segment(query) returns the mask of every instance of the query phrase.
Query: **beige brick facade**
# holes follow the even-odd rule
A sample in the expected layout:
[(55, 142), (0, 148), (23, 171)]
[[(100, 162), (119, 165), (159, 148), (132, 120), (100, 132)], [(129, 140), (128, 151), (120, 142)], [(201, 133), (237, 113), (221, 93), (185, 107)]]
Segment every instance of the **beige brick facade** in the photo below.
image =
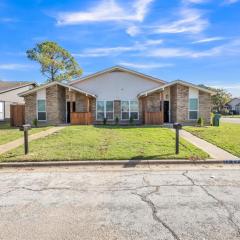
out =
[(66, 122), (66, 99), (65, 88), (61, 86), (57, 85), (53, 85), (53, 86), (46, 88), (46, 102), (47, 120), (47, 124), (61, 124)]
[(211, 95), (205, 92), (201, 91), (199, 91), (199, 117), (202, 117), (204, 120), (205, 124), (210, 124), (211, 120), (211, 114), (212, 104)]
[[(191, 123), (196, 123), (196, 120), (189, 120), (188, 112), (189, 108), (188, 103), (189, 105), (189, 87), (178, 84), (177, 84), (173, 86), (172, 86), (170, 90), (171, 120), (172, 122)], [(211, 102), (211, 95), (208, 93), (201, 91), (199, 91), (199, 114), (198, 112), (199, 117), (203, 117), (206, 124), (210, 124)]]
[[(170, 87), (170, 91), (164, 92), (162, 93), (158, 91), (143, 97), (139, 98), (139, 119), (134, 122), (140, 124), (144, 123), (144, 118), (145, 112), (159, 112), (163, 108), (160, 105), (162, 100), (162, 96), (164, 96), (165, 100), (170, 100), (170, 122), (193, 123), (197, 122), (188, 119), (189, 87), (180, 84), (176, 84)], [(85, 95), (76, 91), (68, 92), (65, 87), (58, 85), (54, 85), (46, 88), (46, 103), (47, 119), (46, 124), (61, 124), (66, 122), (66, 97), (68, 101), (71, 94), (71, 100), (76, 102), (75, 112), (86, 112), (90, 111), (92, 113), (93, 123), (102, 124), (102, 121), (96, 121), (96, 99)], [(32, 124), (33, 120), (37, 118), (37, 96), (36, 92), (25, 96), (25, 115), (26, 123)], [(211, 102), (211, 98), (210, 94), (199, 90), (199, 117), (203, 117), (206, 124), (210, 123)], [(107, 122), (114, 125), (117, 116), (120, 124), (128, 124), (130, 120), (121, 120), (121, 100), (114, 100), (114, 120)]]
[(28, 124), (33, 124), (34, 119), (37, 119), (37, 97), (36, 92), (25, 96), (24, 98), (25, 104), (25, 123)]

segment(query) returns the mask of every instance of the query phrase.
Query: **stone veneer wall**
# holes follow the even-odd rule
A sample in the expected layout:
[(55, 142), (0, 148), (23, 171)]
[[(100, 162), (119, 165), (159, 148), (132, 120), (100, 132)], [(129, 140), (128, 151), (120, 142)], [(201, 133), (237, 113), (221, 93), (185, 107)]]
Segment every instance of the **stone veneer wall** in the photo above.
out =
[(188, 117), (188, 113), (189, 95), (189, 87), (184, 86), (179, 84), (177, 84), (177, 122), (189, 122)]
[(36, 107), (37, 103), (37, 101), (36, 103), (37, 97), (36, 92), (31, 94), (30, 94), (24, 97), (25, 105), (25, 123), (27, 124), (31, 124), (31, 125), (33, 124), (33, 120), (37, 118), (36, 113), (37, 115), (37, 108), (36, 110), (37, 106)]
[[(170, 90), (171, 92), (171, 121), (173, 122), (190, 123), (194, 123), (197, 121), (193, 120), (189, 120), (188, 118), (189, 102), (189, 87), (188, 87), (179, 84), (173, 85)], [(211, 101), (211, 95), (208, 93), (201, 91), (199, 91), (199, 117), (203, 117), (206, 124), (210, 124), (210, 116), (212, 104)]]
[(60, 124), (65, 123), (66, 113), (66, 98), (65, 89), (64, 87), (57, 85), (56, 85), (46, 88), (46, 103), (47, 119), (46, 123), (49, 124)]
[(160, 93), (154, 92), (156, 93), (153, 93), (149, 95), (145, 98), (146, 100), (145, 99), (146, 103), (145, 101), (146, 106), (144, 107), (146, 107), (146, 111), (149, 112), (159, 112), (160, 110)]
[(205, 124), (210, 124), (211, 120), (211, 113), (212, 103), (211, 96), (210, 94), (205, 92), (199, 91), (199, 117), (202, 117), (204, 120)]
[[(76, 105), (76, 112), (86, 112), (88, 111), (87, 107), (88, 103), (88, 97), (86, 95), (79, 93), (76, 92), (75, 96), (76, 98), (75, 97)], [(89, 103), (90, 105), (90, 102)]]

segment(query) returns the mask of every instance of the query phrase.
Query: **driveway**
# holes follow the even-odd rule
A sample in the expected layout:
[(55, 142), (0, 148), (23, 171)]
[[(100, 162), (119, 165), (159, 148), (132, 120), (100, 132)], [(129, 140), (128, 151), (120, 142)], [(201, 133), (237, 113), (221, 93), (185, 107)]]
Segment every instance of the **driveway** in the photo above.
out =
[(226, 117), (223, 118), (222, 116), (221, 121), (222, 122), (232, 123), (236, 123), (240, 124), (240, 118), (224, 118)]
[(0, 170), (0, 240), (23, 239), (50, 239), (55, 240), (60, 239), (69, 240), (76, 239), (87, 240), (91, 239), (108, 240), (118, 239), (122, 240), (131, 239), (142, 240), (173, 239), (194, 240), (203, 239), (234, 240), (240, 238), (240, 207), (239, 203), (240, 189), (240, 169), (206, 169), (198, 170), (189, 168), (183, 169), (178, 170), (174, 169), (126, 169), (122, 170), (114, 169), (105, 170), (93, 169), (75, 169), (67, 170), (61, 169), (17, 171), (17, 172)]

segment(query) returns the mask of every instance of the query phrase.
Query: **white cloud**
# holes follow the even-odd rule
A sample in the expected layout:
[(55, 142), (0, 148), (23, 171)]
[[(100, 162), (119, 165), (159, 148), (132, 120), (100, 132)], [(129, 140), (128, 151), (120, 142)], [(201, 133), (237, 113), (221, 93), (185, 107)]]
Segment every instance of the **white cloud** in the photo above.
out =
[(154, 46), (156, 46), (162, 44), (163, 40), (161, 39), (157, 39), (153, 40), (149, 39), (144, 42), (137, 42), (134, 44), (130, 46), (118, 46), (114, 47), (96, 48), (86, 49), (81, 53), (73, 53), (72, 55), (76, 57), (94, 57), (113, 56), (119, 55), (126, 52), (142, 51)]
[(148, 51), (145, 55), (148, 56), (152, 57), (167, 58), (174, 58), (179, 57), (192, 58), (209, 57), (213, 56), (212, 57), (220, 54), (222, 50), (222, 48), (218, 47), (214, 48), (212, 48), (208, 50), (204, 51), (194, 51), (189, 49), (181, 48), (160, 48)]
[(223, 37), (210, 37), (212, 38), (207, 38), (201, 39), (193, 42), (191, 42), (195, 44), (196, 43), (206, 43), (216, 41), (220, 41), (226, 39)]
[(181, 2), (188, 4), (188, 3), (193, 4), (199, 4), (208, 2), (211, 0), (184, 0)]
[(224, 2), (222, 3), (227, 4), (233, 4), (239, 2), (239, 0), (224, 0)]
[(30, 68), (34, 68), (33, 67), (32, 65), (24, 64), (20, 64), (14, 63), (12, 64), (0, 64), (0, 69), (3, 70), (26, 70)]
[(174, 66), (174, 64), (166, 63), (138, 63), (124, 62), (120, 62), (120, 66), (121, 65), (128, 67), (139, 69), (150, 69), (161, 68), (170, 67)]
[(179, 14), (181, 18), (178, 20), (174, 21), (170, 23), (163, 24), (157, 27), (155, 27), (154, 32), (157, 33), (199, 33), (206, 29), (208, 25), (209, 25), (208, 20), (203, 18), (203, 13), (200, 11), (196, 9), (188, 8), (182, 8)]
[(133, 37), (134, 36), (138, 35), (141, 31), (139, 27), (133, 25), (133, 26), (128, 27), (126, 31), (127, 34)]
[(154, 0), (135, 0), (130, 8), (126, 2), (124, 7), (120, 6), (115, 0), (103, 0), (96, 6), (87, 11), (69, 12), (59, 13), (57, 19), (57, 23), (60, 25), (68, 25), (79, 24), (87, 22), (93, 22), (116, 21), (135, 21), (142, 22), (144, 19), (149, 9), (149, 5)]
[(73, 56), (78, 57), (100, 57), (112, 55), (118, 55), (122, 53), (127, 52), (133, 51), (139, 49), (139, 47), (133, 46), (128, 47), (122, 46), (118, 46), (116, 47), (98, 48), (87, 49), (85, 50), (81, 53), (76, 53), (72, 54)]

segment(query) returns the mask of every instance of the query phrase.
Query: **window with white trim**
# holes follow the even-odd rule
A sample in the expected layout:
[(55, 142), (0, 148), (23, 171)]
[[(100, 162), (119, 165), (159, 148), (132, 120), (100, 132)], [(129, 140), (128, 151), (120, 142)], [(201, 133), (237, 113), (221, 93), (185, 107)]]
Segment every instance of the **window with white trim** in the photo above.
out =
[(138, 120), (139, 118), (139, 108), (138, 101), (121, 101), (121, 116), (122, 120), (129, 120), (131, 116), (134, 120)]
[(4, 102), (2, 101), (0, 101), (0, 121), (4, 120)]
[(114, 120), (114, 102), (112, 101), (97, 101), (96, 106), (97, 120), (104, 120), (102, 119), (107, 118), (109, 120)]
[(189, 120), (197, 120), (198, 118), (198, 98), (189, 98)]
[(38, 121), (46, 121), (46, 100), (42, 99), (38, 99), (40, 100), (37, 100), (37, 106), (38, 114), (37, 112)]

